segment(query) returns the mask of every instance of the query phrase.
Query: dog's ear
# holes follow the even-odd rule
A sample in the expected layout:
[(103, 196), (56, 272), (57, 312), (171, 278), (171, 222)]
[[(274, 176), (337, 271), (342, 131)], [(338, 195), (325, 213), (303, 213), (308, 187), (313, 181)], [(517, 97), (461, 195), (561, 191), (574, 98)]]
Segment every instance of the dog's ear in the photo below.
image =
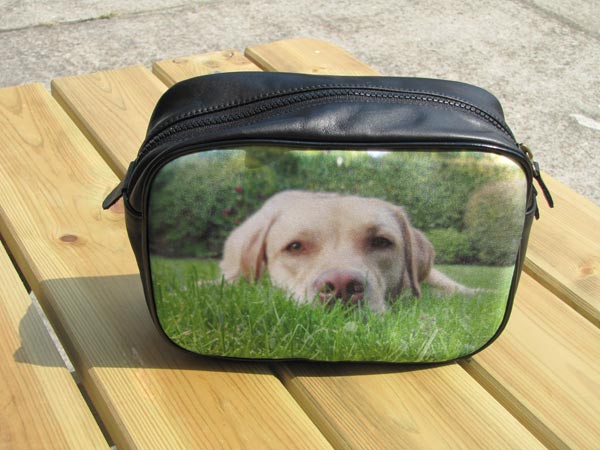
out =
[(225, 243), (223, 254), (223, 258), (220, 263), (220, 268), (224, 277), (228, 282), (243, 277), (253, 282), (259, 278), (266, 263), (266, 239), (269, 231), (275, 219), (274, 210), (266, 205), (247, 219), (239, 226), (232, 231)]
[(403, 208), (399, 207), (395, 207), (396, 216), (400, 226), (403, 237), (404, 252), (406, 265), (405, 272), (414, 296), (420, 297), (421, 293), (420, 284), (429, 274), (433, 265), (435, 253), (432, 245), (423, 233), (412, 226)]

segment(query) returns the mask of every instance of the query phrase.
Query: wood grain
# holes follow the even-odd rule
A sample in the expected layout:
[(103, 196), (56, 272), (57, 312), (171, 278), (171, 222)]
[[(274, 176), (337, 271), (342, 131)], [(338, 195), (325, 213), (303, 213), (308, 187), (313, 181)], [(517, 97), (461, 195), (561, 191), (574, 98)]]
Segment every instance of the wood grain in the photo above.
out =
[(282, 378), (287, 387), (317, 423), (322, 431), (336, 448), (413, 449), (451, 448), (504, 449), (544, 448), (499, 404), (491, 400), (485, 390), (466, 375), (460, 367), (455, 365), (419, 370), (415, 368), (401, 369), (388, 366), (328, 365), (321, 366), (288, 364), (279, 366)]
[[(149, 119), (156, 103), (167, 87), (141, 65), (114, 70), (72, 77), (59, 78), (52, 81), (51, 86), (53, 96), (94, 145), (113, 170), (122, 178), (145, 137)], [(119, 142), (118, 146), (113, 147), (113, 154), (110, 158), (103, 151), (114, 142)]]
[(0, 449), (21, 449), (32, 448), (56, 449), (109, 448), (107, 443), (73, 378), (65, 366), (4, 249), (0, 244), (0, 381)]
[(522, 275), (514, 311), (506, 329), (498, 341), (463, 366), (494, 395), (550, 448), (571, 448), (585, 449), (594, 448), (600, 441), (600, 337), (600, 330), (575, 312), (527, 275)]
[(600, 326), (600, 207), (544, 173), (544, 178), (555, 200), (555, 208), (549, 209), (542, 196), (538, 197), (540, 208), (541, 218), (533, 224), (526, 261), (524, 270), (598, 327)]
[(292, 72), (313, 74), (344, 75), (379, 75), (379, 73), (362, 62), (349, 53), (329, 42), (313, 39), (300, 38), (286, 40), (248, 47), (245, 52), (246, 57), (252, 61), (258, 66), (266, 71)]
[(92, 400), (118, 448), (186, 449), (197, 448), (329, 448), (327, 442), (266, 365), (223, 362), (195, 357), (168, 344), (162, 340), (149, 319), (134, 260), (124, 229), (122, 205), (117, 204), (107, 212), (100, 209), (102, 200), (118, 179), (65, 113), (39, 84), (0, 89), (0, 153), (3, 163), (0, 167), (0, 230), (61, 338)]
[(184, 80), (193, 77), (221, 72), (254, 71), (260, 70), (257, 66), (247, 59), (237, 50), (226, 50), (217, 52), (158, 61), (153, 64), (153, 73), (166, 84), (170, 86), (176, 82)]
[[(535, 447), (539, 444), (514, 417), (492, 400), (487, 392), (457, 365), (421, 371), (407, 371), (374, 367), (368, 368), (295, 365), (279, 365), (280, 375), (286, 385), (333, 444), (341, 448), (428, 448), (451, 447), (478, 448), (518, 448)], [(260, 55), (258, 64), (271, 70), (292, 70), (297, 72), (314, 73), (322, 70), (320, 59), (314, 62), (306, 54), (308, 48), (319, 48), (327, 57), (327, 73), (344, 75), (362, 73), (372, 75), (374, 71), (330, 44), (303, 40), (294, 40), (258, 46), (247, 50), (246, 54), (252, 59)]]

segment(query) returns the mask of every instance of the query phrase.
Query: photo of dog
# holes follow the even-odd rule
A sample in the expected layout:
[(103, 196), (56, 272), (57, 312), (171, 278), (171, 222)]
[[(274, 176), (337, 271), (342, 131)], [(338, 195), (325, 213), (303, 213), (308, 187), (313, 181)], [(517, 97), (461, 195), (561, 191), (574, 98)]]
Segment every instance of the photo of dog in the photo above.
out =
[(475, 294), (479, 290), (463, 286), (433, 267), (435, 252), (431, 243), (421, 231), (412, 226), (406, 211), (401, 207), (380, 199), (324, 192), (283, 191), (269, 198), (261, 208), (232, 231), (225, 243), (220, 268), (226, 281), (232, 282), (242, 277), (252, 281), (267, 273), (274, 285), (284, 289), (300, 304), (315, 300), (328, 305), (338, 300), (347, 305), (365, 304), (373, 311), (383, 313), (388, 309), (388, 305), (406, 291), (419, 298), (421, 294), (421, 283), (427, 283), (444, 294)]
[(527, 188), (523, 168), (506, 156), (474, 151), (391, 151), (374, 148), (339, 150), (281, 147), (274, 145), (201, 150), (173, 158), (158, 171), (149, 189), (148, 210), (148, 249), (156, 315), (165, 334), (178, 345), (199, 354), (247, 358), (298, 359), (328, 361), (440, 362), (470, 354), (488, 343), (503, 324), (508, 310), (524, 223)]

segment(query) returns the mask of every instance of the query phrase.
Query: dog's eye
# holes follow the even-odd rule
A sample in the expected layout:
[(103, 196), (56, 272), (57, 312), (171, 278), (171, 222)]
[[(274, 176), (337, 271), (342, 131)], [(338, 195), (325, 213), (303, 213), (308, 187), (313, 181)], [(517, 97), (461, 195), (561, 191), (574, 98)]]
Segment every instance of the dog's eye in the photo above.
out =
[(303, 248), (303, 247), (302, 243), (298, 241), (295, 241), (286, 246), (286, 251), (291, 252), (300, 252)]
[(392, 247), (394, 245), (393, 242), (386, 238), (381, 236), (377, 236), (370, 239), (369, 244), (371, 248), (376, 249), (384, 249)]

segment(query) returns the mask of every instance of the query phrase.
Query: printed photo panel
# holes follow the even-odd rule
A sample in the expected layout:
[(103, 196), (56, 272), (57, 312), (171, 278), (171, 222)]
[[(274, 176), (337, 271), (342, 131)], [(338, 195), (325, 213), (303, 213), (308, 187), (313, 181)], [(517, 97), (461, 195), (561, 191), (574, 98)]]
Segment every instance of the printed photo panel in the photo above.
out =
[(149, 200), (148, 236), (153, 291), (159, 320), (167, 336), (181, 347), (201, 354), (245, 358), (302, 359), (334, 361), (442, 362), (476, 352), (496, 335), (506, 315), (525, 218), (526, 182), (524, 170), (508, 157), (482, 151), (394, 151), (378, 149), (348, 150), (300, 149), (266, 146), (203, 150), (184, 155), (162, 166), (152, 183)]

